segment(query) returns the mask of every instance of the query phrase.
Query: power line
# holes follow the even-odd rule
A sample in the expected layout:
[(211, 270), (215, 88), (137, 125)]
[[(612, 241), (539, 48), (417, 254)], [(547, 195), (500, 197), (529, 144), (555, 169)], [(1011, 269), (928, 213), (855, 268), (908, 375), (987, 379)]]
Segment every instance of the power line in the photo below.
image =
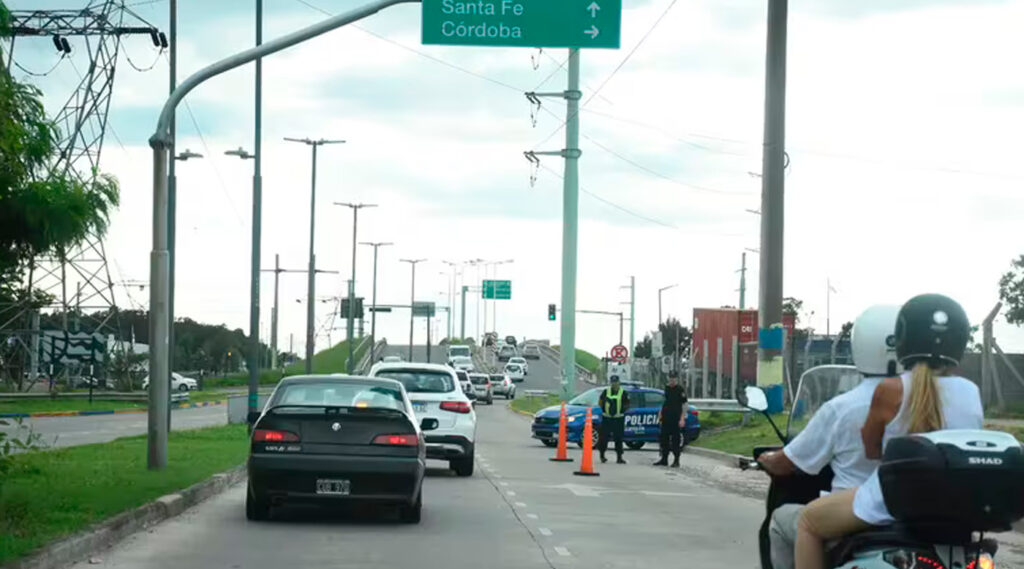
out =
[[(442, 65), (496, 85), (509, 89), (521, 94), (525, 90), (499, 80), (486, 76), (474, 71), (467, 69), (434, 56), (418, 50), (386, 37), (358, 25), (353, 24), (352, 27), (371, 36), (396, 46)], [(296, 0), (297, 2), (326, 16), (334, 16), (335, 14), (314, 5), (306, 0)]]
[[(580, 110), (587, 106), (600, 92), (617, 73), (622, 69), (635, 53), (644, 43), (661, 22), (678, 0), (671, 0), (668, 5), (637, 43), (609, 75), (589, 97), (580, 106)], [(533, 147), (536, 149), (543, 145), (564, 128), (569, 118), (576, 118), (574, 117), (568, 117), (565, 121), (542, 141)]]
[[(244, 226), (241, 217), (227, 189), (223, 178), (219, 170), (216, 166), (215, 160), (211, 160), (210, 164), (213, 169), (221, 190), (227, 200), (239, 226)], [(202, 145), (207, 156), (214, 156), (207, 144), (204, 136), (195, 116), (187, 99), (183, 99), (182, 101), (190, 118), (194, 128), (200, 139)]]
[(612, 155), (642, 171), (675, 184), (694, 190), (724, 195), (750, 195), (755, 192), (738, 192), (723, 190), (687, 183), (658, 172), (635, 161), (615, 151), (595, 140), (591, 137), (587, 135), (582, 136), (595, 145)]
[[(593, 198), (636, 218), (664, 227), (672, 229), (679, 229), (678, 227), (670, 224), (644, 215), (631, 210), (591, 192), (580, 186), (580, 191)], [(562, 176), (548, 166), (541, 164), (540, 167), (562, 180)]]

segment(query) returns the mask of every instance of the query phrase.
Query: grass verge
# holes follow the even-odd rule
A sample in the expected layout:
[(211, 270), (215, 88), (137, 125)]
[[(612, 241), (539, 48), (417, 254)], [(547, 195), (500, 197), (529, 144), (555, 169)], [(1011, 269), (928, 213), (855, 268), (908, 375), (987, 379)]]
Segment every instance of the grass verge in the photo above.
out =
[[(700, 438), (692, 444), (696, 446), (750, 457), (755, 446), (776, 446), (780, 444), (779, 438), (766, 419), (762, 415), (754, 414), (745, 426), (738, 426), (717, 432), (708, 433), (704, 430), (709, 428), (705, 422), (704, 413), (701, 417), (702, 434)], [(784, 431), (787, 417), (784, 413), (772, 416), (775, 423)], [(719, 416), (727, 415), (723, 413), (708, 413), (708, 415)], [(738, 423), (739, 414), (732, 414)]]
[(57, 400), (8, 401), (0, 402), (0, 414), (7, 413), (28, 413), (74, 411), (105, 411), (123, 409), (144, 409), (148, 406), (143, 402), (111, 401), (103, 401), (95, 400), (91, 403), (86, 400), (75, 399), (71, 400)]
[(0, 565), (19, 558), (48, 543), (120, 513), (140, 506), (159, 497), (182, 489), (243, 463), (247, 453), (247, 427), (243, 424), (189, 431), (174, 431), (170, 434), (168, 467), (158, 473), (146, 469), (146, 436), (138, 436), (119, 439), (112, 442), (17, 455), (0, 488)]
[(561, 402), (558, 396), (549, 395), (544, 397), (526, 397), (517, 394), (517, 398), (511, 401), (509, 406), (514, 410), (533, 414), (542, 409), (550, 406), (557, 405)]
[[(348, 345), (348, 340), (339, 343), (332, 347), (315, 354), (313, 358), (312, 373), (316, 374), (347, 373)], [(259, 381), (260, 385), (276, 385), (283, 377), (305, 373), (305, 362), (300, 360), (285, 367), (283, 373), (278, 370), (261, 370)], [(211, 377), (204, 380), (204, 388), (235, 387), (247, 385), (249, 380), (247, 373), (237, 373), (223, 377)], [(354, 352), (354, 359), (357, 364), (369, 349), (370, 345), (368, 341), (362, 347), (358, 339)]]
[[(601, 366), (601, 360), (596, 356), (588, 352), (577, 347), (575, 350), (575, 356), (576, 364), (590, 372), (596, 374)], [(560, 350), (560, 346), (555, 345), (552, 349)]]

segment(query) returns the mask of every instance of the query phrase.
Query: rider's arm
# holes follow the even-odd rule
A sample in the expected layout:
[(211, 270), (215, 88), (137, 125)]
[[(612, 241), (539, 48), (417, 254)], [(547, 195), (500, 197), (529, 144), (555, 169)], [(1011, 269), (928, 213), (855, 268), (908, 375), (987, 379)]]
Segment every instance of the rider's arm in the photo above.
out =
[(882, 455), (883, 438), (886, 425), (894, 419), (899, 411), (902, 400), (902, 380), (898, 378), (886, 378), (875, 388), (869, 412), (861, 431), (861, 435), (865, 450), (865, 456), (869, 459), (880, 459)]
[(803, 430), (778, 453), (784, 455), (794, 471), (798, 469), (808, 474), (816, 475), (833, 460), (836, 437), (835, 432), (837, 413), (834, 400), (823, 404), (812, 417)]
[(762, 454), (758, 458), (758, 462), (764, 470), (772, 476), (782, 477), (783, 476), (789, 476), (795, 473), (797, 467), (783, 451), (774, 451)]

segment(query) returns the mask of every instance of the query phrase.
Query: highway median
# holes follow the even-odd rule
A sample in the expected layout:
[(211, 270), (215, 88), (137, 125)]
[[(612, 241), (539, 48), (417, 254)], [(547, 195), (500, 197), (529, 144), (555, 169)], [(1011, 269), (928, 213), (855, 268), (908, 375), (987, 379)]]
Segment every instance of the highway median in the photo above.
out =
[(108, 519), (208, 479), (212, 476), (240, 466), (246, 460), (248, 436), (246, 424), (171, 432), (169, 443), (169, 463), (166, 469), (154, 472), (146, 469), (146, 436), (127, 437), (106, 443), (18, 454), (9, 457), (7, 471), (0, 483), (0, 568), (23, 557), (52, 542), (84, 530)]

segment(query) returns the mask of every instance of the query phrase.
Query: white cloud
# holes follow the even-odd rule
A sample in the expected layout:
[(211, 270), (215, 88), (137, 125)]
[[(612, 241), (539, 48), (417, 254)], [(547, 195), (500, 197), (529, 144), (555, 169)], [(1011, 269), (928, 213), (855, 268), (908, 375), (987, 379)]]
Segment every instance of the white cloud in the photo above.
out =
[[(1014, 26), (1024, 14), (1024, 1), (887, 8), (877, 3), (852, 15), (826, 4), (790, 8), (787, 137), (792, 164), (787, 180), (785, 291), (816, 311), (810, 324), (824, 330), (826, 278), (840, 291), (831, 298), (833, 329), (872, 302), (896, 302), (923, 291), (945, 292), (960, 300), (978, 322), (996, 301), (998, 276), (1022, 249), (1018, 134), (1024, 127), (1024, 79), (1015, 72), (1024, 41)], [(350, 143), (320, 151), (317, 245), (319, 264), (345, 274), (319, 278), (318, 291), (338, 295), (350, 270), (351, 214), (330, 202), (355, 200), (382, 204), (360, 216), (360, 240), (394, 240), (396, 247), (381, 249), (378, 294), (382, 303), (407, 303), (410, 271), (399, 257), (427, 257), (417, 274), (418, 298), (447, 289), (444, 260), (516, 258), (498, 274), (513, 281), (513, 301), (498, 305), (501, 331), (558, 339), (558, 325), (546, 321), (546, 304), (560, 303), (561, 180), (542, 169), (535, 188), (528, 187), (529, 166), (521, 156), (562, 123), (565, 104), (548, 100), (534, 129), (522, 94), (451, 68), (353, 29), (337, 32), (265, 61), (263, 266), (270, 267), (277, 252), (287, 268), (304, 269), (308, 246), (309, 150), (282, 142), (281, 136), (344, 137)], [(675, 230), (648, 223), (585, 195), (580, 195), (579, 308), (618, 311), (631, 273), (637, 277), (637, 336), (656, 325), (656, 288), (681, 283), (664, 295), (665, 311), (689, 321), (693, 307), (737, 304), (738, 270), (743, 248), (758, 246), (758, 218), (743, 210), (759, 207), (759, 181), (746, 173), (759, 171), (763, 105), (764, 8), (708, 1), (679, 3), (581, 115), (583, 134), (640, 165), (682, 183), (748, 194), (721, 195), (693, 190), (643, 171), (584, 139), (581, 178), (584, 189), (649, 218), (680, 227)], [(251, 170), (220, 153), (241, 144), (251, 150), (251, 66), (211, 81), (189, 96), (210, 150), (206, 159), (179, 165), (179, 315), (247, 328)], [(120, 132), (128, 151), (107, 144), (103, 167), (121, 178), (125, 197), (107, 245), (127, 278), (147, 278), (151, 214), (148, 130), (166, 90), (163, 63), (152, 73), (121, 72), (111, 117), (153, 115), (137, 133)], [(359, 25), (414, 49), (512, 86), (532, 89), (556, 68), (548, 56), (534, 72), (528, 50), (419, 47), (416, 7), (401, 7)], [(252, 42), (245, 13), (200, 22), (193, 6), (182, 13), (181, 76)], [(660, 0), (625, 10), (622, 49), (583, 53), (584, 99), (607, 78), (668, 4)], [(303, 341), (305, 277), (291, 273), (281, 277), (282, 346), (292, 332), (299, 352)], [(581, 315), (577, 341), (586, 349), (602, 354), (619, 338), (615, 319)], [(321, 17), (297, 4), (268, 21), (267, 39)], [(408, 314), (381, 315), (377, 325), (395, 343), (407, 338)], [(1000, 324), (996, 331), (1005, 349), (1024, 350), (1023, 331)], [(359, 294), (369, 296), (371, 250), (359, 249)], [(182, 112), (179, 147), (204, 148)], [(748, 304), (757, 304), (758, 258), (750, 255)], [(269, 321), (272, 277), (262, 279), (264, 319)], [(565, 71), (557, 71), (541, 89), (560, 89)], [(476, 331), (474, 298), (468, 304), (467, 333)], [(561, 149), (565, 136), (559, 131), (541, 149)], [(543, 165), (561, 173), (560, 161), (547, 157)], [(550, 50), (551, 58), (563, 62), (565, 50)]]

